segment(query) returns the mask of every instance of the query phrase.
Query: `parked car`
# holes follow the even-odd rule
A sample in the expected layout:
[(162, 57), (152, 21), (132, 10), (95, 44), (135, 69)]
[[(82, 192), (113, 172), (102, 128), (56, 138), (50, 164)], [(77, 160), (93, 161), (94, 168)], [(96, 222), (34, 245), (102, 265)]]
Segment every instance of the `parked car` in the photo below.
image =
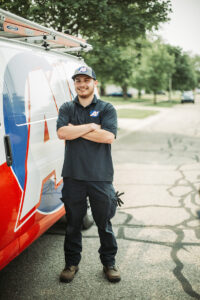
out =
[[(107, 96), (118, 97), (123, 97), (123, 92), (115, 92), (107, 94)], [(132, 97), (132, 94), (128, 93), (127, 92), (126, 97)]]
[(181, 102), (181, 103), (190, 102), (194, 103), (195, 102), (194, 98), (194, 94), (193, 91), (185, 91), (182, 93)]
[(161, 91), (159, 91), (155, 94), (160, 95), (165, 95), (165, 91), (159, 90)]

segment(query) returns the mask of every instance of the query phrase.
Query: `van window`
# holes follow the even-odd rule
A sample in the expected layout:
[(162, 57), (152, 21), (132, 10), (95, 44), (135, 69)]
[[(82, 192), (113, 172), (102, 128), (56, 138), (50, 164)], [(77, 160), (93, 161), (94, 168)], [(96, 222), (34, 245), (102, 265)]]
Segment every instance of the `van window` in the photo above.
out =
[(47, 76), (47, 73), (51, 71), (52, 68), (48, 61), (44, 57), (40, 55), (36, 55), (31, 52), (26, 52), (18, 53), (11, 58), (8, 62), (4, 75), (4, 82), (7, 86), (8, 91), (10, 100), (9, 103), (10, 109), (10, 113), (12, 112), (13, 117), (17, 126), (25, 125), (30, 122), (39, 121), (44, 122), (44, 118), (57, 118), (58, 111), (56, 106), (56, 102), (51, 91)]
[(71, 60), (73, 61), (68, 61), (63, 63), (63, 68), (65, 75), (66, 73), (66, 79), (67, 77), (70, 87), (71, 93), (73, 96), (74, 97), (76, 96), (76, 92), (74, 87), (74, 83), (72, 77), (74, 73), (74, 70), (80, 66), (80, 62), (75, 61)]
[(27, 108), (26, 110), (27, 118), (29, 118), (29, 122), (32, 122), (40, 120), (44, 120), (44, 114), (46, 119), (53, 118), (57, 118), (58, 111), (57, 100), (51, 88), (47, 75), (43, 69), (36, 69), (38, 70), (31, 71), (29, 74), (26, 87), (26, 94), (25, 92), (26, 98), (26, 104)]
[(73, 95), (71, 92), (71, 88), (70, 88), (66, 73), (65, 72), (62, 61), (57, 63), (53, 65), (53, 68), (52, 75), (50, 79), (50, 82), (52, 90), (57, 102), (59, 107), (65, 102), (67, 101), (71, 101), (73, 99)]

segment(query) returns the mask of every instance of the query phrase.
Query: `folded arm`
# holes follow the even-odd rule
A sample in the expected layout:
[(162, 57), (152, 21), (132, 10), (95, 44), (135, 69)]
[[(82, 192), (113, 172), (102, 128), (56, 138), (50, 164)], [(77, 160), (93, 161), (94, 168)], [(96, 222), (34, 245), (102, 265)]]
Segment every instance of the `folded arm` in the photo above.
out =
[(59, 138), (60, 139), (69, 140), (73, 140), (77, 138), (81, 137), (88, 140), (99, 143), (105, 143), (110, 144), (113, 142), (115, 137), (114, 134), (106, 130), (101, 129), (101, 126), (94, 123), (85, 124), (81, 125), (73, 125), (69, 123), (68, 126), (64, 126), (58, 129), (57, 134)]
[(77, 125), (75, 126), (69, 123), (67, 126), (63, 126), (58, 129), (57, 134), (59, 138), (60, 139), (69, 140), (73, 140), (93, 131), (100, 128), (100, 126), (94, 123), (90, 123), (81, 125)]
[(106, 130), (102, 129), (97, 129), (82, 136), (82, 138), (95, 142), (100, 143), (112, 144), (115, 138), (114, 134)]

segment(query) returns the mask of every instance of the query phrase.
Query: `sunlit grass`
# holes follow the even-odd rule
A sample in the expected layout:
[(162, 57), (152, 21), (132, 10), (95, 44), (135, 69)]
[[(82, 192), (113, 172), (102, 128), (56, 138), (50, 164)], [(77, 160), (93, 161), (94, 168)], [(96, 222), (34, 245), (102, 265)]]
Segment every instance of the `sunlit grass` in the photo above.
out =
[(133, 109), (128, 109), (122, 108), (117, 110), (117, 114), (119, 118), (130, 118), (141, 119), (146, 118), (152, 115), (156, 115), (154, 114), (158, 113), (158, 111), (148, 110), (143, 110), (139, 109), (141, 110)]
[(171, 101), (168, 101), (166, 96), (162, 95), (157, 95), (157, 102), (158, 103), (154, 104), (153, 99), (153, 95), (143, 95), (141, 99), (136, 98), (138, 97), (130, 98), (115, 97), (103, 96), (100, 98), (103, 100), (112, 103), (113, 105), (117, 105), (134, 104), (139, 104), (145, 106), (164, 107), (172, 107), (175, 105), (180, 103), (180, 99), (179, 95), (174, 94)]
[(167, 100), (163, 101), (160, 101), (155, 104), (151, 101), (146, 102), (141, 105), (148, 106), (152, 106), (157, 107), (155, 106), (160, 107), (172, 107), (177, 104), (180, 104), (180, 101), (178, 100), (165, 101)]

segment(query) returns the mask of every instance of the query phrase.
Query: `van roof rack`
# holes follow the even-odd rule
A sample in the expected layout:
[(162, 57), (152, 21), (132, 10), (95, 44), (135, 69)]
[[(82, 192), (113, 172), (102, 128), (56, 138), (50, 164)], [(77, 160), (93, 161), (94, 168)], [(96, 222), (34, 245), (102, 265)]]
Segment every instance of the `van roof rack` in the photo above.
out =
[(85, 51), (86, 52), (92, 50), (92, 46), (83, 39), (51, 29), (28, 20), (6, 11), (0, 8), (0, 36), (5, 37), (12, 40), (16, 39), (29, 44), (35, 44), (39, 45), (43, 47), (47, 50), (55, 50), (62, 53), (75, 52)]

